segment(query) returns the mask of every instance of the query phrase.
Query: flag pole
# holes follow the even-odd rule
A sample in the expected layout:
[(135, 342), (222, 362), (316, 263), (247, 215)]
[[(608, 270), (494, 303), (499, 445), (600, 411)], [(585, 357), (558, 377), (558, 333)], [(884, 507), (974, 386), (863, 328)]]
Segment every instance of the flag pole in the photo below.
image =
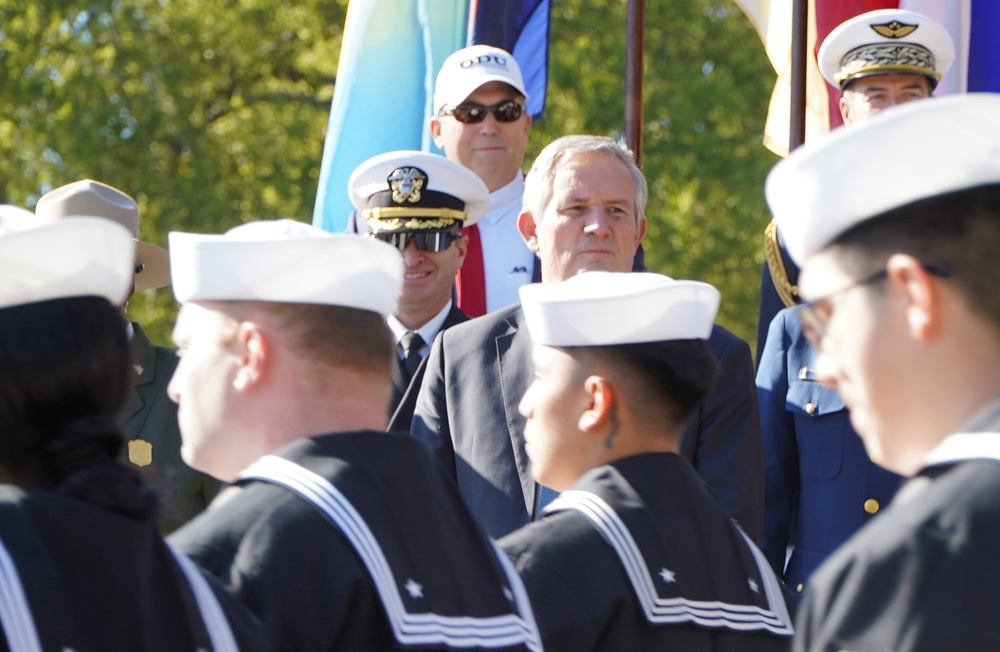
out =
[(793, 0), (791, 56), (791, 93), (789, 145), (790, 152), (805, 142), (806, 118), (806, 81), (808, 30), (808, 0)]
[(626, 144), (634, 154), (637, 165), (641, 166), (642, 154), (643, 92), (643, 65), (645, 0), (628, 0), (627, 11), (626, 63), (625, 86), (625, 136)]

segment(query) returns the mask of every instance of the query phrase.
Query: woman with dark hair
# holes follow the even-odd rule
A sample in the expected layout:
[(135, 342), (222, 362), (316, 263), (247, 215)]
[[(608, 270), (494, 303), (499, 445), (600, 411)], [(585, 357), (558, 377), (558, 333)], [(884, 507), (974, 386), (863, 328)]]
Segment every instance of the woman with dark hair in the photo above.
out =
[(84, 218), (49, 224), (27, 219), (6, 207), (0, 211), (0, 629), (0, 650), (156, 650), (171, 651), (265, 649), (255, 624), (235, 602), (165, 543), (154, 522), (158, 500), (132, 469), (115, 461), (123, 442), (116, 417), (129, 389), (129, 352), (121, 317), (116, 308), (131, 289), (134, 243), (123, 228), (107, 220)]

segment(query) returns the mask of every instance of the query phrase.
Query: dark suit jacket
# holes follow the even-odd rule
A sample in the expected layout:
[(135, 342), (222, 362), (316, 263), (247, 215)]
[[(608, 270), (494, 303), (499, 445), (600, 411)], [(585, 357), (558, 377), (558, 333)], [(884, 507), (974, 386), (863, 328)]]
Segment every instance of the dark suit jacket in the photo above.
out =
[(169, 533), (201, 512), (219, 490), (220, 482), (187, 466), (180, 457), (181, 437), (177, 420), (177, 405), (169, 399), (166, 390), (177, 364), (177, 357), (173, 349), (152, 344), (138, 324), (133, 322), (134, 334), (131, 341), (134, 375), (134, 386), (122, 413), (126, 442), (120, 459), (137, 467), (145, 483), (160, 492), (162, 503), (158, 523), (163, 533)]
[[(809, 371), (815, 353), (802, 332), (796, 308), (782, 310), (771, 324), (765, 346), (758, 358), (757, 388), (762, 421), (765, 480), (765, 518), (761, 548), (776, 571), (796, 593), (801, 593), (813, 571), (857, 530), (887, 507), (902, 480), (900, 476), (879, 466), (871, 461), (860, 438), (850, 425), (849, 414), (839, 393), (816, 382)], [(795, 547), (785, 569), (786, 547)]]
[[(531, 341), (523, 326), (523, 314), (518, 306), (513, 306), (450, 328), (436, 338), (426, 361), (426, 370), (410, 432), (428, 444), (457, 480), (463, 497), (491, 536), (500, 537), (531, 521), (536, 503), (536, 485), (531, 476), (523, 438), (525, 420), (518, 411), (518, 404), (531, 381)], [(763, 515), (763, 479), (759, 417), (753, 378), (753, 367), (748, 345), (717, 325), (708, 342), (721, 364), (720, 383), (699, 408), (682, 437), (680, 454), (691, 462), (725, 512), (736, 519), (754, 541), (759, 541)]]
[[(397, 356), (397, 363), (393, 368), (393, 382), (394, 388), (388, 430), (409, 431), (416, 404), (417, 397), (425, 372), (427, 357), (423, 357), (410, 382), (406, 381), (404, 362)], [(455, 325), (469, 320), (468, 316), (453, 304), (443, 323), (439, 333)]]

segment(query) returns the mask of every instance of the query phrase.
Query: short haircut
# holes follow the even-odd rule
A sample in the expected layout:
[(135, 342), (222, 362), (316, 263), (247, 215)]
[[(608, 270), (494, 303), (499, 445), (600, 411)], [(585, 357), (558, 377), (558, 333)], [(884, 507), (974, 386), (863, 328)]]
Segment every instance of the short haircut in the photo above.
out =
[(648, 415), (647, 421), (671, 424), (681, 429), (690, 419), (698, 407), (715, 385), (719, 371), (718, 361), (705, 340), (674, 340), (659, 342), (593, 347), (561, 348), (579, 363), (581, 376), (585, 376), (602, 367), (610, 370), (611, 381), (619, 386), (620, 392), (633, 414)]
[(845, 264), (854, 273), (865, 274), (874, 271), (894, 253), (906, 253), (926, 264), (940, 266), (948, 270), (947, 280), (963, 295), (971, 310), (988, 320), (1000, 335), (1000, 261), (1000, 184), (991, 184), (931, 197), (896, 208), (877, 217), (860, 223), (839, 236), (830, 246), (840, 250)]
[(541, 151), (526, 176), (523, 197), (523, 210), (530, 213), (536, 221), (540, 219), (553, 195), (552, 186), (558, 168), (562, 163), (582, 154), (595, 153), (607, 156), (621, 163), (631, 174), (635, 188), (635, 208), (637, 220), (644, 216), (648, 195), (647, 183), (643, 174), (636, 164), (633, 153), (625, 146), (607, 137), (583, 135), (570, 135), (556, 139)]
[(233, 318), (241, 320), (252, 319), (253, 314), (264, 314), (274, 326), (280, 330), (285, 344), (304, 359), (330, 367), (385, 376), (388, 382), (391, 376), (395, 353), (395, 344), (385, 318), (374, 312), (347, 307), (316, 304), (236, 301), (232, 302), (205, 302), (208, 307), (218, 307)]

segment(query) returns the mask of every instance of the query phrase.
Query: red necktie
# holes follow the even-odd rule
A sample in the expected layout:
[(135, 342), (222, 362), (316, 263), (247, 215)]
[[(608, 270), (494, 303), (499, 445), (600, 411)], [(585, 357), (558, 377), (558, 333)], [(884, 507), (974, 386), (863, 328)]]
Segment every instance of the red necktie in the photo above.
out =
[(456, 292), (459, 309), (471, 317), (477, 317), (486, 314), (486, 301), (485, 278), (482, 247), (479, 229), (477, 224), (463, 229), (463, 234), (469, 237), (467, 253), (462, 266), (456, 274)]

